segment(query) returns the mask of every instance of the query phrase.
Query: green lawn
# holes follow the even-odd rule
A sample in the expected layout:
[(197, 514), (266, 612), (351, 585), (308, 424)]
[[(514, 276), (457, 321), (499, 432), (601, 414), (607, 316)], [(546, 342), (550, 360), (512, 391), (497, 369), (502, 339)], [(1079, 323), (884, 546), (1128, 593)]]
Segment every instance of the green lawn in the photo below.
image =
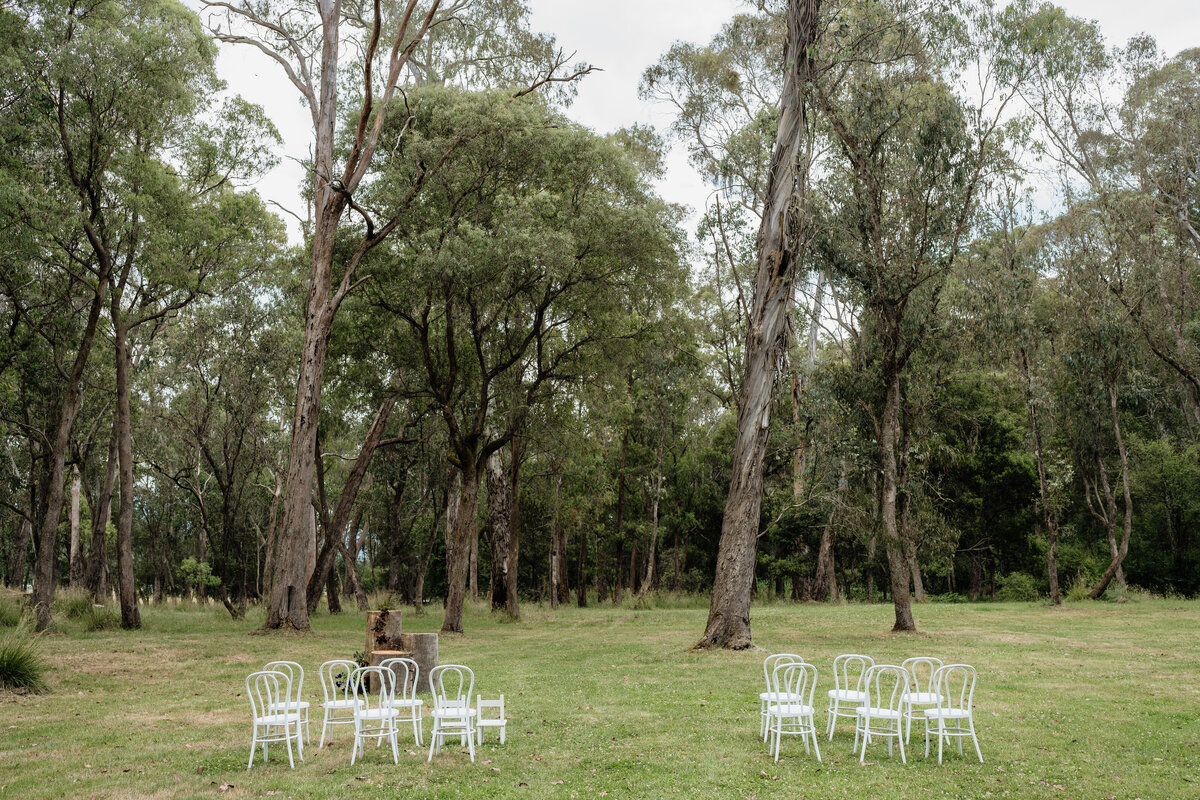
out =
[[(889, 634), (890, 605), (767, 605), (753, 610), (754, 641), (767, 650), (797, 652), (820, 668), (819, 697), (832, 685), (830, 663), (838, 652), (866, 652), (882, 663), (922, 653), (973, 664), (979, 671), (975, 716), (985, 763), (953, 753), (941, 767), (915, 743), (907, 766), (875, 745), (863, 767), (851, 753), (852, 729), (848, 720), (822, 748), (823, 764), (805, 755), (799, 741), (787, 739), (778, 765), (757, 736), (762, 652), (689, 654), (702, 629), (707, 610), (695, 603), (642, 610), (620, 607), (550, 610), (526, 604), (521, 624), (501, 624), (482, 609), (467, 610), (465, 637), (440, 637), (441, 662), (464, 662), (475, 670), (478, 692), (507, 695), (509, 723), (507, 745), (488, 740), (472, 765), (455, 742), (427, 765), (426, 754), (402, 734), (400, 765), (394, 765), (385, 746), (351, 767), (347, 728), (338, 728), (333, 746), (318, 751), (319, 709), (305, 762), (290, 770), (281, 747), (273, 747), (271, 763), (246, 770), (250, 733), (244, 677), (270, 659), (287, 658), (304, 664), (308, 699), (318, 703), (317, 665), (325, 659), (350, 656), (364, 644), (361, 615), (317, 616), (312, 636), (249, 635), (262, 617), (235, 624), (221, 608), (147, 607), (142, 632), (82, 633), (67, 622), (43, 646), (52, 667), (48, 695), (0, 694), (0, 798), (182, 797), (629, 798), (660, 797), (765, 798), (1198, 798), (1200, 786), (1200, 602), (1144, 600), (1133, 604), (1087, 603), (1052, 609), (1030, 604), (925, 605), (916, 609), (920, 635)], [(438, 630), (441, 613), (415, 617), (405, 612), (406, 630)]]

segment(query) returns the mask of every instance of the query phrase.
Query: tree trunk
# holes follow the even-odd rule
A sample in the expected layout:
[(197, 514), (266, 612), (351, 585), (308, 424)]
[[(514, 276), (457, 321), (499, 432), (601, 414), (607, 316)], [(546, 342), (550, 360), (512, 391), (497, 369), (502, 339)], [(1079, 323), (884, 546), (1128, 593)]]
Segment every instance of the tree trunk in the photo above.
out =
[(508, 478), (500, 453), (496, 451), (489, 456), (486, 463), (486, 487), (491, 549), (491, 567), (490, 571), (491, 607), (493, 611), (509, 610), (508, 592), (511, 585), (509, 573), (510, 565), (510, 533), (511, 511)]
[[(1097, 585), (1089, 594), (1090, 599), (1097, 599), (1102, 596), (1114, 578), (1118, 579), (1118, 586), (1124, 587), (1124, 575), (1122, 569), (1122, 563), (1127, 554), (1131, 533), (1133, 511), (1130, 488), (1128, 458), (1120, 426), (1117, 398), (1117, 388), (1114, 382), (1110, 382), (1108, 388), (1110, 400), (1110, 409), (1115, 438), (1119, 452), (1123, 494), (1124, 512), (1122, 538), (1119, 546), (1116, 546), (1111, 534), (1112, 526), (1107, 527), (1110, 532), (1110, 545), (1113, 549), (1111, 563)], [(1106, 494), (1111, 497), (1112, 493), (1107, 484), (1107, 478), (1104, 476)]]
[(81, 549), (80, 528), (81, 500), (81, 485), (82, 481), (78, 464), (72, 466), (69, 520), (70, 521), (69, 578), (69, 586), (74, 588), (80, 584), (83, 576), (83, 561)]
[(271, 597), (274, 570), (274, 560), (276, 549), (276, 537), (278, 525), (278, 512), (283, 491), (283, 484), (281, 472), (273, 471), (274, 486), (268, 516), (268, 529), (266, 539), (262, 578), (263, 585), (262, 597)]
[(51, 604), (55, 588), (55, 571), (57, 551), (57, 530), (63, 508), (65, 488), (65, 462), (74, 423), (82, 401), (82, 379), (94, 341), (100, 314), (104, 306), (111, 266), (107, 251), (93, 236), (93, 242), (100, 264), (95, 291), (72, 368), (67, 378), (62, 404), (59, 408), (55, 435), (49, 452), (50, 470), (47, 483), (45, 504), (37, 539), (33, 600), (37, 631), (44, 631), (52, 625)]
[[(889, 567), (890, 585), (895, 613), (894, 631), (916, 631), (916, 625), (912, 616), (910, 587), (911, 570), (897, 517), (898, 471), (896, 444), (899, 432), (900, 382), (894, 352), (888, 353), (885, 348), (883, 370), (885, 386), (885, 400), (883, 416), (879, 431), (882, 486), (880, 507), (883, 539)], [(898, 329), (898, 323), (892, 330)], [(891, 341), (897, 341), (893, 335)]]
[(655, 563), (656, 559), (659, 522), (659, 507), (663, 480), (662, 471), (662, 464), (665, 435), (665, 421), (660, 427), (659, 436), (656, 451), (656, 460), (653, 487), (650, 500), (650, 511), (651, 527), (646, 568), (643, 584), (638, 597), (639, 602), (643, 600), (653, 584), (655, 579)]
[(32, 524), (28, 516), (21, 514), (14, 541), (13, 548), (10, 554), (7, 585), (11, 588), (24, 590), (30, 536), (32, 531)]
[(447, 578), (447, 599), (445, 617), (441, 631), (448, 633), (462, 633), (462, 616), (466, 593), (471, 539), (478, 535), (476, 517), (479, 489), (479, 467), (474, 461), (468, 461), (462, 465), (462, 487), (454, 519), (452, 551), (448, 561)]
[(836, 516), (836, 503), (843, 502), (848, 482), (848, 468), (844, 459), (840, 466), (837, 488), (837, 498), (834, 508), (831, 508), (826, 525), (823, 531), (818, 553), (818, 560), (814, 584), (815, 599), (838, 602), (838, 590), (835, 573), (834, 552), (834, 527)]
[(125, 629), (138, 629), (141, 625), (138, 607), (132, 548), (133, 495), (134, 483), (132, 447), (132, 429), (130, 399), (130, 359), (128, 349), (128, 328), (119, 322), (121, 293), (113, 291), (111, 308), (115, 330), (114, 335), (116, 371), (118, 452), (119, 472), (119, 499), (117, 521), (117, 580), (121, 612), (121, 627)]
[(752, 646), (749, 611), (762, 496), (763, 462), (768, 437), (773, 383), (788, 333), (788, 311), (798, 255), (793, 249), (801, 239), (806, 220), (808, 126), (805, 114), (805, 91), (813, 71), (812, 54), (818, 31), (821, 0), (789, 0), (787, 13), (788, 45), (784, 57), (786, 72), (781, 99), (781, 113), (772, 156), (760, 230), (757, 241), (758, 262), (744, 355), (744, 377), (738, 399), (738, 418), (732, 466), (732, 477), (724, 514), (709, 617), (698, 648), (744, 649)]
[(470, 599), (473, 604), (479, 601), (478, 566), (479, 538), (480, 533), (477, 525), (470, 539), (470, 545), (468, 571), (468, 582)]
[(1058, 529), (1057, 516), (1052, 506), (1049, 490), (1041, 432), (1027, 355), (1024, 346), (1017, 349), (1017, 359), (1023, 380), (1027, 409), (1030, 419), (1033, 444), (1039, 483), (1039, 508), (1047, 535), (1047, 575), (1051, 602), (1055, 605), (1062, 605), (1062, 599), (1057, 572)]
[(520, 618), (518, 587), (519, 549), (519, 484), (522, 437), (518, 434), (513, 436), (510, 446), (511, 457), (509, 490), (510, 494), (509, 539), (509, 555), (506, 573), (506, 584), (505, 593), (507, 604), (507, 611), (510, 617), (515, 620)]
[(577, 594), (577, 606), (583, 608), (587, 606), (587, 540), (583, 515), (582, 512), (579, 516), (578, 527), (579, 547), (577, 571), (578, 575)]
[(91, 506), (91, 538), (88, 559), (88, 570), (86, 580), (86, 587), (96, 601), (101, 601), (106, 593), (105, 583), (107, 562), (106, 532), (111, 513), (111, 502), (115, 485), (119, 460), (117, 422), (114, 418), (105, 470), (98, 493)]

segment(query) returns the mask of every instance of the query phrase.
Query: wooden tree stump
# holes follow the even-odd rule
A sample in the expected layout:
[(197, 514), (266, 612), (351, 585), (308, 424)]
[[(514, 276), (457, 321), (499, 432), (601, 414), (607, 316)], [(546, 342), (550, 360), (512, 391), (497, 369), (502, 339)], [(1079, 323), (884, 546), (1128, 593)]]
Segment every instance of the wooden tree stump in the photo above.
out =
[(438, 665), (438, 633), (401, 633), (399, 641), (400, 647), (412, 653), (411, 658), (416, 661), (420, 670), (419, 691), (428, 692), (429, 688), (428, 676), (431, 670)]
[(366, 623), (366, 643), (365, 652), (369, 660), (372, 653), (376, 650), (403, 649), (400, 643), (402, 628), (402, 612), (398, 610), (368, 611)]

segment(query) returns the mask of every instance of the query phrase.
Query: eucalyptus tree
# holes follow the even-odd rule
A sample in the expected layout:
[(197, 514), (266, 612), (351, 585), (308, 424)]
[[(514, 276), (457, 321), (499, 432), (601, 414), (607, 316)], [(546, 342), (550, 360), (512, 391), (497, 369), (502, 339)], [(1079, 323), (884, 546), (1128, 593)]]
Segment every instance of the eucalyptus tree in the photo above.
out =
[(449, 90), (425, 90), (410, 97), (414, 120), (405, 139), (380, 151), (380, 177), (372, 187), (371, 203), (385, 209), (404, 202), (415, 173), (445, 158), (435, 179), (426, 184), (422, 204), (405, 217), (387, 254), (372, 263), (371, 303), (391, 320), (392, 354), (415, 380), (406, 391), (433, 404), (442, 418), (449, 440), (450, 457), (462, 480), (449, 556), (446, 631), (460, 631), (470, 542), (475, 530), (478, 492), (488, 457), (513, 440), (529, 410), (563, 382), (577, 379), (589, 353), (605, 342), (637, 331), (639, 323), (629, 310), (641, 312), (664, 284), (682, 281), (673, 211), (654, 197), (620, 145), (574, 126), (533, 98), (516, 101), (499, 93), (468, 94)]

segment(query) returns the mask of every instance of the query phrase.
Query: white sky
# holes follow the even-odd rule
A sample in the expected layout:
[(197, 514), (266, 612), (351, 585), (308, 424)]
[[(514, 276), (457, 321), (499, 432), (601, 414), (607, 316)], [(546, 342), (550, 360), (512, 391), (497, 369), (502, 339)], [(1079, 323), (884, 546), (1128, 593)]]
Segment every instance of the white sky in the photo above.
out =
[[(705, 42), (735, 13), (748, 5), (740, 0), (530, 0), (533, 30), (553, 33), (566, 52), (577, 51), (576, 58), (604, 69), (583, 79), (569, 115), (602, 134), (633, 123), (652, 124), (665, 134), (670, 118), (668, 109), (638, 100), (637, 88), (641, 73), (675, 41)], [(250, 48), (222, 45), (218, 68), (231, 90), (264, 107), (284, 136), (283, 163), (260, 181), (257, 187), (266, 198), (302, 215), (298, 187), (303, 173), (293, 159), (306, 157), (311, 139), (311, 119), (277, 65)], [(1140, 31), (1154, 35), (1161, 49), (1172, 55), (1183, 49), (1200, 46), (1200, 0), (1059, 0), (1058, 4), (1071, 14), (1097, 20), (1111, 43), (1121, 43)], [(701, 209), (710, 191), (688, 165), (683, 146), (676, 144), (668, 161), (668, 173), (658, 188), (666, 200)], [(289, 232), (295, 241), (298, 237), (298, 226), (289, 218)]]

